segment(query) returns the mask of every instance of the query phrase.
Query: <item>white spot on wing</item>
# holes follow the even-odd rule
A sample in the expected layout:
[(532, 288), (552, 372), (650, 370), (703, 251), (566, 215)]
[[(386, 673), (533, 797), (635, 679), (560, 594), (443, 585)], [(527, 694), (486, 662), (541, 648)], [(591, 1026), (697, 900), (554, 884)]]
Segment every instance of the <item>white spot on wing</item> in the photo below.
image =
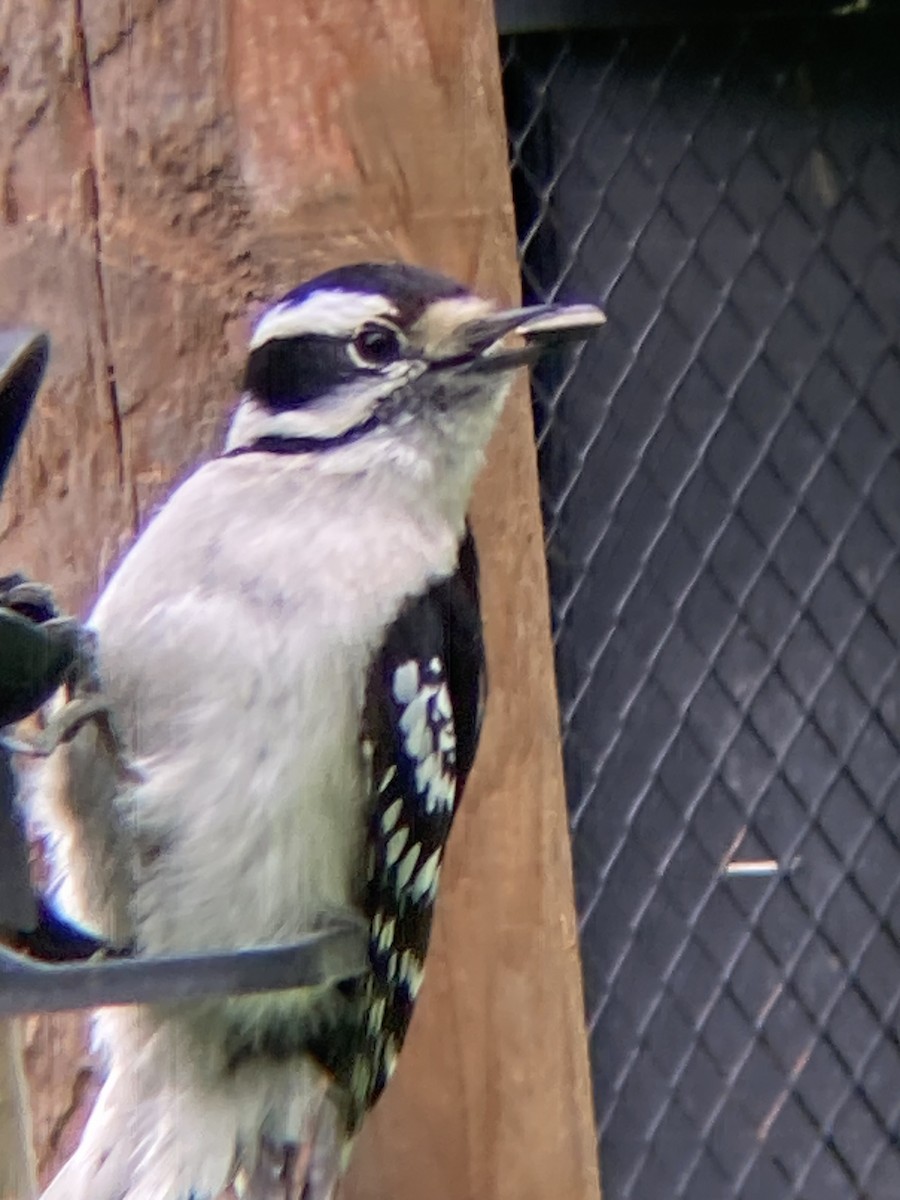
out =
[[(428, 812), (432, 813), (438, 808), (451, 808), (455, 800), (455, 777), (447, 773), (445, 760), (455, 752), (456, 744), (449, 693), (445, 683), (422, 684), (406, 703), (398, 724), (403, 735), (405, 752), (415, 765), (416, 788)], [(416, 681), (420, 683), (420, 674), (415, 664), (411, 662), (399, 670), (407, 670), (408, 674), (398, 681), (399, 671), (395, 675), (395, 693), (402, 691), (407, 695), (412, 685), (414, 671)]]
[(386, 864), (389, 868), (398, 860), (409, 838), (409, 829), (405, 826), (401, 826), (391, 837), (388, 842), (386, 850)]
[(398, 895), (406, 888), (417, 864), (421, 851), (421, 845), (416, 842), (406, 853), (397, 868), (395, 884)]
[(442, 850), (438, 849), (429, 857), (419, 870), (410, 888), (410, 896), (415, 900), (432, 897), (436, 889), (441, 855)]
[(436, 808), (451, 809), (454, 805), (456, 793), (456, 782), (455, 777), (446, 773), (441, 773), (431, 783), (427, 796), (426, 807), (429, 812), (434, 812)]
[(368, 1014), (368, 1022), (369, 1030), (374, 1033), (379, 1031), (383, 1022), (386, 1008), (386, 999), (380, 996), (372, 1005)]
[(402, 797), (391, 803), (382, 815), (381, 821), (382, 829), (385, 834), (389, 833), (395, 826), (399, 817), (403, 802)]
[(395, 699), (401, 704), (407, 705), (415, 698), (419, 688), (419, 667), (415, 661), (410, 660), (396, 669), (393, 676), (392, 688)]
[(392, 945), (396, 926), (396, 921), (392, 918), (384, 924), (380, 933), (378, 941), (378, 946), (380, 951), (384, 952)]
[(403, 733), (406, 752), (417, 762), (426, 757), (431, 751), (433, 740), (429, 725), (427, 708), (430, 690), (426, 688), (419, 692), (409, 701), (400, 718), (399, 725)]
[(395, 1037), (391, 1036), (386, 1039), (383, 1057), (383, 1061), (385, 1076), (389, 1079), (394, 1072), (396, 1067), (398, 1055), (398, 1047)]
[(411, 998), (415, 999), (421, 986), (423, 977), (423, 970), (417, 958), (407, 949), (401, 956), (399, 966), (399, 973), (400, 979), (405, 985)]
[(445, 684), (441, 684), (437, 692), (435, 699), (435, 704), (438, 712), (445, 720), (449, 720), (452, 716), (452, 708), (448, 689)]

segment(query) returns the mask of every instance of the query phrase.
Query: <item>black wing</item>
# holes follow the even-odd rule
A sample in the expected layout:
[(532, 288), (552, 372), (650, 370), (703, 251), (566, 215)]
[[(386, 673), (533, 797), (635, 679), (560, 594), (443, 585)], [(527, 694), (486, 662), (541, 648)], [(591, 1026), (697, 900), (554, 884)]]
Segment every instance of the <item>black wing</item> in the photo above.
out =
[(348, 1097), (347, 1125), (351, 1132), (378, 1098), (392, 1072), (409, 1025), (422, 977), (444, 847), (477, 749), (485, 696), (485, 669), (474, 541), (468, 532), (460, 548), (458, 573), (434, 585), (425, 596), (409, 600), (390, 629), (370, 674), (363, 732), (363, 745), (370, 757), (373, 792), (364, 905), (370, 925), (370, 973), (355, 986), (355, 1026), (336, 1062), (332, 1041), (329, 1065)]

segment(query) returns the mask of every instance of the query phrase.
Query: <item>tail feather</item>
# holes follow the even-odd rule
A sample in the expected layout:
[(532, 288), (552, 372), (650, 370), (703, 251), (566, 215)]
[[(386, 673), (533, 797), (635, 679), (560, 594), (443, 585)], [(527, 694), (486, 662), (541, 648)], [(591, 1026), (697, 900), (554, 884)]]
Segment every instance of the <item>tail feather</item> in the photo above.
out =
[(114, 1074), (107, 1079), (99, 1095), (77, 1148), (42, 1194), (41, 1200), (124, 1200), (128, 1190), (128, 1165), (131, 1149), (129, 1130), (122, 1127), (117, 1115), (123, 1084), (122, 1078)]
[(41, 1200), (215, 1200), (228, 1185), (233, 1169), (237, 1139), (237, 1116), (212, 1102), (199, 1106), (190, 1098), (166, 1088), (151, 1100), (139, 1097), (129, 1074), (113, 1072), (105, 1084), (76, 1151), (43, 1194)]
[(249, 1063), (233, 1076), (212, 1080), (196, 1075), (187, 1063), (164, 1081), (139, 1058), (112, 1070), (99, 1096), (77, 1150), (42, 1195), (41, 1200), (215, 1200), (230, 1187), (246, 1200), (332, 1200), (340, 1158), (332, 1106), (312, 1065), (298, 1064)]

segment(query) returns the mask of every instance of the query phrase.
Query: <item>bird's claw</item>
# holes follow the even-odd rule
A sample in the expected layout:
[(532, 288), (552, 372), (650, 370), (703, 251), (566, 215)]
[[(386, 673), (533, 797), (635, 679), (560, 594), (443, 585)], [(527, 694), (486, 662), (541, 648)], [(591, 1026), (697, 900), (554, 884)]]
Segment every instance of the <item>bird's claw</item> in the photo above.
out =
[(115, 764), (117, 772), (123, 780), (130, 782), (140, 782), (143, 776), (128, 760), (121, 742), (112, 724), (108, 702), (100, 691), (75, 696), (49, 717), (43, 729), (32, 739), (3, 738), (3, 743), (9, 751), (29, 756), (43, 758), (51, 756), (59, 746), (72, 740), (87, 723), (94, 722), (102, 743)]
[(19, 573), (15, 573), (0, 577), (0, 605), (24, 616), (37, 624), (44, 624), (60, 616), (52, 589), (48, 586), (31, 580)]

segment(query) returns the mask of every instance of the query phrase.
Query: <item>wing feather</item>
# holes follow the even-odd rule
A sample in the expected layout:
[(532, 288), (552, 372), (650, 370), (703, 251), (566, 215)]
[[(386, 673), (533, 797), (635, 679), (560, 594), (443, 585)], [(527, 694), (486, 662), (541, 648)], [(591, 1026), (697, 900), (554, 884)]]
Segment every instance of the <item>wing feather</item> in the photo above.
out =
[(377, 1099), (391, 1075), (408, 1029), (422, 980), (444, 850), (478, 744), (485, 693), (485, 665), (478, 591), (477, 560), (471, 532), (461, 544), (457, 574), (436, 583), (424, 596), (408, 600), (389, 630), (370, 672), (363, 726), (363, 745), (370, 759), (372, 796), (363, 905), (370, 929), (369, 954), (371, 970), (363, 981), (346, 985), (354, 1026), (336, 1039), (333, 1029), (317, 1049), (348, 1098), (347, 1125), (351, 1133)]

